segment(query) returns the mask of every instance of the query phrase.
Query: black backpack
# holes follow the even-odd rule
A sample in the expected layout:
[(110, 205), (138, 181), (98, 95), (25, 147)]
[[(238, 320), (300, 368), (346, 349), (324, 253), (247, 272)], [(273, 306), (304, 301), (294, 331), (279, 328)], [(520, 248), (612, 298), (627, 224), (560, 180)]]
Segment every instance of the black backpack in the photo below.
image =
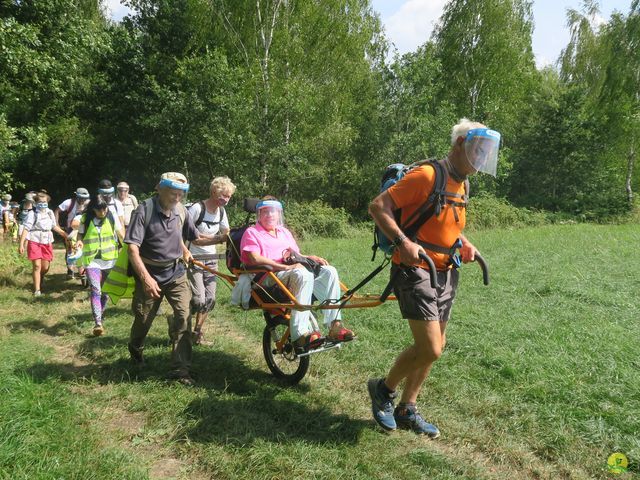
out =
[(244, 198), (243, 209), (248, 213), (243, 226), (231, 228), (227, 235), (226, 250), (226, 265), (230, 272), (242, 268), (241, 255), (240, 247), (243, 234), (249, 228), (251, 215), (255, 213), (257, 204), (261, 199), (253, 198)]
[[(469, 188), (468, 180), (465, 180), (465, 194), (459, 202), (447, 200), (447, 196), (454, 197), (458, 195), (446, 191), (449, 174), (442, 161), (438, 161), (434, 159), (428, 159), (409, 165), (398, 163), (389, 165), (384, 171), (381, 181), (380, 192), (385, 191), (400, 180), (413, 168), (427, 164), (433, 166), (435, 173), (435, 178), (432, 188), (423, 204), (408, 218), (404, 224), (400, 225), (401, 214), (402, 210), (398, 209), (394, 211), (394, 217), (401, 229), (408, 238), (415, 241), (419, 229), (434, 215), (438, 216), (447, 202), (459, 206), (465, 206)], [(378, 249), (382, 250), (387, 254), (392, 254), (394, 247), (393, 242), (384, 235), (376, 224), (374, 231), (374, 242), (372, 246), (373, 253), (372, 260), (374, 260)]]
[[(214, 222), (204, 222), (204, 218), (206, 211), (206, 207), (203, 200), (196, 202), (200, 207), (200, 211), (198, 217), (194, 223), (196, 228), (202, 223), (206, 223), (208, 227), (220, 224), (224, 218), (226, 214), (224, 207), (219, 207), (220, 213), (219, 220)], [(189, 205), (186, 206), (189, 211), (196, 203)]]

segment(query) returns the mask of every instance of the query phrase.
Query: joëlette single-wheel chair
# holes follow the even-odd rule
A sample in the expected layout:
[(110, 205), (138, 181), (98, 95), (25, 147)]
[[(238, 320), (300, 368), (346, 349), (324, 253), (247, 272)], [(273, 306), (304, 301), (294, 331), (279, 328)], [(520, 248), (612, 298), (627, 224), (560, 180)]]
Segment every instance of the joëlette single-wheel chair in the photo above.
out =
[[(384, 262), (354, 288), (349, 290), (341, 281), (342, 297), (309, 305), (300, 304), (295, 297), (268, 266), (254, 266), (248, 269), (240, 262), (240, 242), (243, 234), (250, 224), (249, 221), (260, 199), (246, 198), (243, 207), (248, 214), (244, 226), (231, 229), (227, 237), (226, 254), (226, 264), (231, 274), (223, 273), (206, 266), (195, 258), (193, 264), (214, 274), (234, 288), (242, 281), (249, 281), (250, 294), (249, 309), (261, 309), (266, 323), (263, 333), (262, 341), (263, 353), (269, 370), (278, 378), (292, 385), (297, 384), (307, 374), (311, 355), (342, 347), (343, 342), (331, 342), (325, 338), (314, 344), (315, 348), (307, 350), (296, 348), (291, 340), (289, 326), (291, 310), (310, 311), (314, 329), (319, 330), (314, 312), (327, 309), (347, 309), (376, 307), (388, 300), (397, 300), (391, 293), (392, 281), (381, 294), (355, 294), (359, 289), (388, 265), (390, 258), (386, 258)], [(421, 256), (429, 265), (432, 286), (435, 288), (436, 270), (432, 260), (426, 256)], [(480, 256), (479, 262), (483, 269), (486, 284), (488, 284), (488, 273), (486, 265)], [(270, 287), (262, 286), (266, 277), (270, 278)]]

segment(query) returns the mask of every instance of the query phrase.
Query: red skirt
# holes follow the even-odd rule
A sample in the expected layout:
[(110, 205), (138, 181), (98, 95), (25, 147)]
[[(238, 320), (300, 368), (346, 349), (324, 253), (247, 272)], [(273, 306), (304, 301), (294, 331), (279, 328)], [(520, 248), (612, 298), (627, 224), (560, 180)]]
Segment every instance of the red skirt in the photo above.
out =
[(28, 241), (27, 248), (27, 256), (29, 260), (37, 260), (39, 259), (47, 261), (53, 261), (53, 251), (52, 244), (43, 244), (32, 241)]

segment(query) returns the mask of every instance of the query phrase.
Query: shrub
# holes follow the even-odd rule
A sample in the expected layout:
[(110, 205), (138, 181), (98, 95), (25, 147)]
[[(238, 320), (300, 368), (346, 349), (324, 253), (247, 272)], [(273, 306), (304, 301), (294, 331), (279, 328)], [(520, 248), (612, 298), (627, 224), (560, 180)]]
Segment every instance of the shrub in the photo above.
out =
[(31, 270), (31, 263), (26, 259), (26, 255), (21, 257), (17, 252), (18, 248), (16, 243), (6, 242), (0, 245), (0, 286), (16, 286), (16, 279), (22, 274)]
[(471, 229), (481, 229), (511, 227), (533, 226), (542, 225), (548, 223), (555, 223), (561, 220), (558, 217), (546, 212), (532, 210), (525, 208), (517, 208), (504, 199), (485, 194), (481, 194), (472, 198), (469, 204), (468, 209), (467, 223)]
[(333, 208), (318, 200), (307, 203), (287, 202), (285, 206), (285, 220), (288, 226), (300, 239), (314, 237), (344, 238), (348, 234), (350, 227), (350, 217), (344, 209), (340, 208)]

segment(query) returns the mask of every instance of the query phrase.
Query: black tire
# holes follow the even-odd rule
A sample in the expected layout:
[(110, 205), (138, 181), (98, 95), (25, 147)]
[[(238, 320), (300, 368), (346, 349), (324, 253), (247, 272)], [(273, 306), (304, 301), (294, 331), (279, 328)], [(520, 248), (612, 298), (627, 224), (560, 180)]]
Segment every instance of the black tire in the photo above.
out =
[(291, 385), (299, 383), (306, 374), (309, 367), (309, 357), (300, 357), (295, 354), (294, 347), (290, 340), (285, 344), (281, 353), (277, 352), (276, 343), (284, 334), (288, 326), (286, 322), (269, 322), (263, 332), (263, 352), (268, 367), (275, 377)]

